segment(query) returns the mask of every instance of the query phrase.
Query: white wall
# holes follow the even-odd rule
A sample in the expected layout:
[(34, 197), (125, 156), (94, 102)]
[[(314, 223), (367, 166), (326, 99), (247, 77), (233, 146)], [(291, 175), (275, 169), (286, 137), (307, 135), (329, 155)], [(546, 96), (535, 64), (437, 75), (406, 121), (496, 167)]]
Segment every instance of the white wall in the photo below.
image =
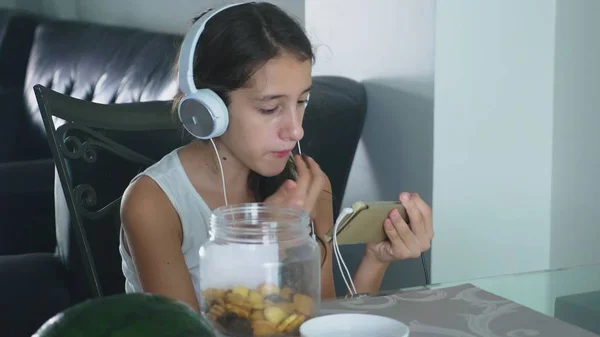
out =
[[(433, 204), (436, 233), (432, 251), (432, 282), (445, 282), (545, 269), (550, 265), (550, 216), (552, 175), (555, 23), (555, 1), (533, 0), (525, 3), (515, 0), (481, 2), (477, 0), (447, 1), (401, 1), (361, 2), (307, 0), (305, 15), (307, 30), (318, 47), (315, 75), (328, 74), (347, 76), (365, 83), (369, 102), (367, 121), (344, 201), (345, 206), (356, 200), (389, 200), (402, 190), (417, 191)], [(420, 282), (421, 267), (418, 261), (394, 264), (384, 281), (384, 288), (393, 288)], [(546, 309), (547, 282), (526, 300)], [(344, 254), (356, 263), (362, 253), (361, 247), (345, 247)]]
[(436, 232), (432, 260), (433, 282), (442, 282), (549, 268), (550, 240), (550, 197), (551, 187), (554, 74), (554, 54), (555, 0), (512, 0), (494, 1), (464, 0), (460, 1), (440, 1), (437, 8), (436, 45), (434, 174), (433, 197)]
[[(600, 85), (600, 46), (594, 34), (600, 27), (594, 16), (600, 9), (600, 2), (593, 0), (570, 1), (566, 0), (508, 1), (484, 2), (464, 0), (456, 3), (441, 2), (438, 7), (436, 52), (434, 210), (438, 235), (434, 243), (432, 268), (434, 281), (445, 281), (596, 263), (600, 263), (600, 246), (596, 242), (600, 234), (600, 211), (597, 207), (599, 185), (600, 152), (595, 149), (600, 142), (597, 130), (600, 120), (598, 112)], [(575, 288), (566, 284), (549, 283), (550, 292), (553, 296)]]
[(558, 0), (557, 5), (555, 82), (554, 111), (554, 144), (553, 151), (551, 252), (550, 263), (553, 268), (600, 262), (600, 210), (599, 206), (600, 178), (600, 152), (597, 148), (600, 144), (600, 115), (597, 110), (600, 105), (600, 44), (595, 34), (600, 28), (600, 23), (597, 19), (597, 13), (600, 13), (600, 2), (595, 0), (580, 0), (576, 1)]
[[(597, 148), (600, 143), (600, 135), (597, 130), (600, 125), (600, 116), (598, 112), (600, 87), (600, 44), (595, 34), (600, 28), (597, 15), (600, 11), (600, 2), (593, 0), (581, 0), (577, 1), (557, 0), (555, 73), (553, 170), (552, 179), (552, 217), (550, 255), (550, 265), (553, 269), (600, 262), (600, 246), (597, 242), (600, 237), (600, 209), (598, 205), (600, 186), (600, 152)], [(597, 268), (595, 274), (591, 269), (581, 268), (576, 275), (558, 274), (550, 279), (550, 297), (555, 297), (583, 292), (600, 290), (600, 274)]]
[[(190, 26), (193, 17), (200, 14), (213, 5), (233, 2), (230, 0), (109, 0), (0, 0), (0, 7), (20, 8), (46, 14), (54, 17), (100, 23), (111, 25), (126, 26), (155, 31), (179, 34), (184, 34)], [(276, 4), (303, 22), (304, 18), (304, 0), (269, 0), (269, 2)]]
[[(433, 146), (433, 88), (435, 0), (392, 0), (367, 2), (362, 0), (306, 0), (305, 21), (306, 28), (313, 42), (317, 47), (317, 60), (313, 71), (315, 75), (338, 75), (348, 77), (365, 83), (368, 101), (368, 113), (364, 131), (350, 176), (343, 204), (348, 205), (357, 200), (397, 200), (399, 191), (418, 191), (426, 201), (431, 202)], [(423, 273), (420, 261), (412, 260), (392, 265), (385, 278), (383, 288), (395, 288), (423, 283)], [(364, 251), (362, 246), (341, 247), (343, 255), (352, 269), (357, 264)]]

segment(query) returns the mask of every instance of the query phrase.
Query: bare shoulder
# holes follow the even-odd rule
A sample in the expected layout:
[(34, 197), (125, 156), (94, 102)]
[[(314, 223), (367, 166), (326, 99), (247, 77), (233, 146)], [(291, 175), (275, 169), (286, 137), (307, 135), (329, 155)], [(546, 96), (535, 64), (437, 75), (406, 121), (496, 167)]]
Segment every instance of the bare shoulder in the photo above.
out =
[(140, 205), (158, 204), (169, 203), (168, 198), (157, 183), (152, 178), (143, 175), (128, 186), (123, 195), (123, 198), (121, 204), (121, 208), (122, 212), (129, 212), (141, 207)]
[(121, 206), (121, 218), (126, 240), (126, 246), (133, 259), (141, 286), (145, 292), (161, 294), (184, 302), (194, 309), (199, 310), (193, 285), (181, 248), (183, 237), (180, 220), (177, 213), (166, 195), (154, 180), (146, 176), (142, 176), (128, 187), (124, 194)]
[(142, 176), (127, 187), (123, 195), (121, 206), (121, 218), (125, 229), (134, 229), (131, 227), (142, 226), (146, 227), (158, 225), (169, 225), (170, 229), (177, 230), (177, 226), (172, 226), (179, 221), (177, 214), (170, 201), (158, 184), (151, 178), (147, 176)]

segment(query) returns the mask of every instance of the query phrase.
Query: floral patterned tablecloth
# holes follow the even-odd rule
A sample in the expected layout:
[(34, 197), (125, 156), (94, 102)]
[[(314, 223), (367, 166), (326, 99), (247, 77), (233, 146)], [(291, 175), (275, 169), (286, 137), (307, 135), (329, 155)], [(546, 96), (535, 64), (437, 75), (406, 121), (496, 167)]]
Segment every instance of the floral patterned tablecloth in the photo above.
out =
[(553, 337), (599, 337), (597, 335), (543, 314), (483, 290), (470, 284), (465, 284), (459, 286), (435, 289), (410, 291), (382, 296), (363, 297), (324, 302), (321, 311), (322, 315), (337, 313), (367, 313), (390, 317), (400, 321), (410, 327), (410, 337), (528, 337), (534, 336)]

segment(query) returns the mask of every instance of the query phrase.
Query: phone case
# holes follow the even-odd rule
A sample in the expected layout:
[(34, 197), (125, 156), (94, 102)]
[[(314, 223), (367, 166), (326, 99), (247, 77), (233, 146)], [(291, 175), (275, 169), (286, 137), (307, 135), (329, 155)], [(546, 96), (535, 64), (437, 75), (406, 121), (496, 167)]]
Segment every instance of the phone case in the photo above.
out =
[[(380, 201), (367, 203), (363, 202), (355, 202), (352, 206), (353, 212), (345, 217), (341, 222), (338, 228), (337, 239), (339, 245), (373, 242), (379, 242), (388, 238), (383, 228), (383, 222), (394, 208), (398, 209), (402, 218), (408, 223), (408, 217), (405, 208), (398, 201)], [(333, 232), (334, 228), (332, 227), (329, 232), (325, 235), (324, 240), (329, 243), (333, 240)]]

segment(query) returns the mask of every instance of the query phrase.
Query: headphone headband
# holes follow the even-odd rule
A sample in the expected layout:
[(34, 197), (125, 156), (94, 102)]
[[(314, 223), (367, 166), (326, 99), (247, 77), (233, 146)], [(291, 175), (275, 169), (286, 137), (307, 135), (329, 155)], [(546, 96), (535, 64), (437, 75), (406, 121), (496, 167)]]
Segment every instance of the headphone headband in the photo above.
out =
[(224, 10), (234, 6), (251, 3), (254, 1), (246, 1), (243, 2), (226, 5), (212, 9), (206, 13), (194, 23), (186, 35), (182, 44), (179, 59), (179, 84), (180, 88), (184, 94), (189, 94), (198, 90), (195, 85), (193, 75), (193, 58), (199, 38), (204, 29), (207, 22), (215, 15)]

